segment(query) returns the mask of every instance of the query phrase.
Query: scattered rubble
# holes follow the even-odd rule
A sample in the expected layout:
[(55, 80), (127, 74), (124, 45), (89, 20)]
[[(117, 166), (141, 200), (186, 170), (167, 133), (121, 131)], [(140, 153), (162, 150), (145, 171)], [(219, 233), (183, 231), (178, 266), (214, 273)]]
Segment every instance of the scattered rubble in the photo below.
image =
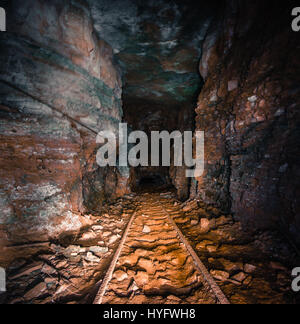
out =
[[(36, 261), (21, 259), (15, 261), (7, 270), (7, 283), (8, 293), (6, 297), (6, 303), (62, 303), (67, 302), (75, 296), (78, 303), (78, 298), (84, 302), (89, 295), (89, 293), (105, 273), (106, 268), (112, 256), (115, 243), (120, 239), (121, 235), (125, 228), (131, 214), (131, 208), (124, 214), (123, 212), (124, 208), (119, 207), (115, 209), (111, 206), (110, 213), (105, 213), (97, 217), (93, 217), (93, 224), (85, 228), (79, 235), (75, 234), (72, 238), (69, 237), (63, 238), (61, 242), (52, 243), (49, 250), (46, 255), (43, 251), (35, 256)], [(109, 229), (114, 229), (117, 234), (113, 234)], [(102, 235), (109, 232), (109, 235)]]
[(151, 231), (151, 230), (149, 226), (145, 225), (143, 229), (143, 233), (147, 234), (152, 232)]
[(226, 281), (230, 277), (229, 273), (225, 272), (226, 271), (215, 270), (211, 270), (210, 272), (213, 277), (218, 280), (222, 281)]
[[(197, 205), (191, 201), (182, 205), (182, 212), (180, 217), (176, 216), (174, 219), (182, 231), (193, 245), (198, 253), (200, 258), (207, 264), (212, 276), (220, 282), (221, 287), (228, 296), (232, 296), (230, 299), (232, 303), (286, 303), (288, 297), (291, 303), (294, 301), (290, 288), (290, 271), (282, 264), (289, 259), (287, 251), (291, 252), (287, 247), (285, 240), (281, 236), (281, 242), (277, 245), (282, 247), (282, 253), (277, 253), (277, 257), (281, 257), (281, 262), (276, 262), (272, 260), (274, 257), (274, 251), (271, 247), (275, 240), (279, 241), (279, 237), (275, 238), (274, 235), (280, 235), (272, 232), (262, 232), (255, 236), (251, 235), (244, 231), (240, 223), (235, 221), (232, 215), (224, 215), (217, 209), (211, 206), (206, 206), (198, 202), (199, 207), (194, 209)], [(201, 217), (198, 225), (195, 220), (196, 216)], [(282, 292), (279, 295), (278, 290)]]
[[(95, 218), (93, 224), (71, 239), (67, 237), (66, 241), (52, 243), (48, 252), (41, 251), (41, 255), (37, 254), (34, 261), (23, 259), (16, 260), (7, 270), (8, 278), (8, 288), (7, 303), (47, 303), (68, 302), (76, 296), (73, 302), (87, 302), (90, 291), (103, 277), (131, 214), (135, 208), (126, 211), (118, 207), (116, 211), (107, 213)], [(283, 301), (285, 294), (289, 294), (290, 276), (288, 269), (281, 262), (273, 261), (265, 262), (267, 256), (260, 257), (256, 243), (257, 238), (241, 234), (240, 224), (234, 222), (230, 215), (225, 216), (210, 207), (206, 209), (202, 204), (198, 209), (193, 201), (183, 207), (162, 195), (160, 199), (165, 199), (166, 208), (172, 215), (201, 258), (207, 265), (210, 272), (233, 303), (243, 303)], [(134, 227), (128, 243), (132, 245), (133, 250), (127, 247), (124, 255), (120, 258), (111, 287), (119, 296), (130, 297), (131, 302), (137, 302), (192, 303), (208, 297), (186, 297), (191, 291), (183, 288), (181, 280), (175, 284), (176, 270), (179, 266), (185, 282), (192, 286), (199, 280), (192, 270), (193, 264), (187, 256), (178, 253), (180, 245), (176, 246), (177, 239), (176, 234), (172, 234), (160, 212), (156, 212), (156, 207), (144, 211)], [(157, 297), (150, 298), (140, 295), (144, 291)], [(116, 297), (111, 297), (112, 302), (121, 301)], [(166, 292), (170, 293), (164, 298), (160, 296)], [(204, 216), (198, 220), (199, 211)], [(275, 286), (281, 293), (274, 293)], [(152, 217), (157, 217), (154, 223)], [(264, 234), (267, 239), (270, 234)]]

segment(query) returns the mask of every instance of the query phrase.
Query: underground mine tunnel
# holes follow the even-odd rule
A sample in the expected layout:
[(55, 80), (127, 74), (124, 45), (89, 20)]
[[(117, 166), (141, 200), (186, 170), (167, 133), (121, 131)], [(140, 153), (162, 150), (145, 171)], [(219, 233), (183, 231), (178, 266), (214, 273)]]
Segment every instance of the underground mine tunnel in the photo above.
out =
[[(299, 304), (298, 270), (300, 242), (299, 175), (300, 49), (297, 5), (289, 1), (169, 0), (13, 0), (0, 2), (6, 21), (6, 31), (0, 32), (0, 138), (0, 303), (7, 304)], [(176, 139), (170, 138), (169, 149), (159, 141), (159, 165), (151, 163), (152, 149), (150, 136), (161, 132), (191, 135), (192, 158), (196, 160), (197, 142), (195, 134), (204, 134), (203, 171), (197, 174), (189, 164), (176, 165), (175, 154), (183, 154), (184, 148), (176, 145)], [(138, 161), (143, 158), (148, 163), (132, 166), (122, 154), (120, 143), (115, 149), (116, 164), (100, 165), (111, 152), (101, 157), (100, 150), (109, 146), (109, 137), (99, 139), (100, 132), (109, 132), (113, 142), (119, 143), (119, 124), (127, 125), (128, 134), (122, 140)], [(149, 141), (128, 141), (131, 133), (142, 134)], [(170, 152), (170, 164), (163, 163), (162, 155)]]

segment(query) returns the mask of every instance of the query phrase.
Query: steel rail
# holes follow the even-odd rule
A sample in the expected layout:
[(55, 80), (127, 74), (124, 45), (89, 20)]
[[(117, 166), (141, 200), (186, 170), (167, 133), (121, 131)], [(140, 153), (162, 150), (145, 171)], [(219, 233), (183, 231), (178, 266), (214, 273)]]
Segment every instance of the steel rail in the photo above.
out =
[(199, 270), (203, 276), (205, 280), (212, 290), (214, 294), (220, 303), (221, 304), (227, 305), (231, 304), (216, 282), (210, 274), (205, 266), (196, 253), (193, 248), (184, 236), (183, 234), (173, 219), (168, 212), (160, 202), (160, 205), (171, 223), (176, 231), (179, 237), (186, 249), (193, 259), (196, 266)]
[[(220, 304), (231, 304), (227, 298), (222, 291), (216, 282), (210, 274), (198, 256), (177, 225), (173, 219), (165, 208), (160, 201), (158, 204), (164, 213), (167, 217), (169, 221), (174, 228), (180, 240), (183, 244), (185, 248), (188, 253), (192, 258), (197, 269), (199, 270), (208, 286), (210, 288)], [(105, 276), (101, 284), (97, 294), (94, 300), (93, 304), (102, 304), (106, 292), (109, 284), (112, 279), (117, 263), (129, 233), (132, 225), (137, 215), (137, 210), (132, 215), (121, 240), (118, 248), (107, 271)]]
[(105, 295), (108, 285), (112, 278), (118, 260), (125, 243), (130, 230), (132, 224), (136, 216), (137, 212), (135, 211), (132, 215), (128, 224), (121, 240), (118, 248), (115, 254), (108, 270), (102, 282), (98, 292), (93, 303), (94, 304), (102, 304), (104, 295)]

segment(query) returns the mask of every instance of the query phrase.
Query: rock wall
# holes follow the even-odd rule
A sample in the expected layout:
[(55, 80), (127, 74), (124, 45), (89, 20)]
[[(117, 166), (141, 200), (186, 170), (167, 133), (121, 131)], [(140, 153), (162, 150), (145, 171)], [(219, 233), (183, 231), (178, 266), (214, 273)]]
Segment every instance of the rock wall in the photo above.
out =
[[(122, 105), (121, 101), (122, 85), (119, 69), (114, 65), (113, 52), (109, 45), (97, 38), (94, 30), (89, 8), (85, 1), (74, 1), (60, 0), (43, 1), (31, 0), (25, 1), (14, 0), (9, 3), (7, 9), (8, 32), (0, 34), (1, 51), (0, 56), (0, 228), (0, 246), (48, 240), (55, 237), (63, 231), (73, 231), (78, 229), (88, 221), (84, 214), (97, 207), (114, 191), (114, 197), (128, 192), (128, 181), (129, 173), (123, 170), (112, 169), (102, 170), (96, 165), (96, 134), (101, 130), (109, 129), (117, 130), (122, 117)], [(1, 252), (0, 263), (4, 255), (10, 254)]]
[(226, 212), (232, 211), (237, 219), (241, 220), (245, 229), (252, 230), (275, 227), (281, 230), (299, 242), (300, 219), (299, 206), (299, 128), (299, 97), (300, 50), (299, 35), (291, 30), (291, 7), (285, 2), (271, 4), (266, 1), (252, 1), (251, 3), (239, 1), (228, 1), (221, 15), (213, 22), (207, 35), (200, 64), (200, 72), (205, 81), (204, 87), (200, 94), (196, 111), (196, 128), (206, 132), (205, 174), (198, 181), (196, 194), (209, 203), (215, 203)]

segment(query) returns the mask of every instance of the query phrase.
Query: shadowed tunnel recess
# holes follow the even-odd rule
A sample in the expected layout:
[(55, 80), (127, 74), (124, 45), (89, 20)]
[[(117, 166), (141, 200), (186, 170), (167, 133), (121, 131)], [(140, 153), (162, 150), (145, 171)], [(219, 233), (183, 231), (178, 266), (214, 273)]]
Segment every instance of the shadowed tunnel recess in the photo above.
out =
[(133, 186), (132, 190), (137, 193), (155, 192), (166, 191), (170, 190), (176, 192), (175, 188), (174, 187), (171, 182), (168, 172), (168, 168), (155, 170), (155, 167), (154, 170), (150, 171), (146, 170), (139, 170), (141, 171), (136, 170), (136, 175), (137, 177), (135, 186)]
[[(0, 265), (6, 270), (7, 292), (0, 295), (0, 302), (14, 304), (57, 304), (92, 303), (106, 279), (115, 255), (119, 253), (102, 296), (103, 303), (199, 304), (220, 302), (207, 282), (205, 274), (195, 266), (195, 255), (230, 303), (299, 303), (299, 296), (291, 290), (291, 270), (299, 264), (300, 231), (299, 188), (300, 53), (299, 34), (291, 30), (291, 5), (289, 1), (260, 1), (122, 0), (13, 0), (0, 2), (7, 12), (7, 33), (0, 33)], [(99, 167), (95, 158), (100, 147), (95, 140), (97, 132), (107, 130), (118, 133), (120, 123), (127, 123), (129, 132), (144, 131), (150, 140), (152, 131), (205, 131), (205, 172), (200, 178), (186, 178), (187, 166), (174, 167), (174, 144), (171, 140), (171, 162), (169, 167)], [(191, 247), (187, 249), (178, 231)]]
[(164, 179), (160, 178), (162, 177), (158, 175), (151, 175), (153, 176), (142, 177), (139, 181), (139, 187), (143, 188), (151, 187), (155, 188), (156, 187), (160, 187), (165, 184), (165, 183)]

